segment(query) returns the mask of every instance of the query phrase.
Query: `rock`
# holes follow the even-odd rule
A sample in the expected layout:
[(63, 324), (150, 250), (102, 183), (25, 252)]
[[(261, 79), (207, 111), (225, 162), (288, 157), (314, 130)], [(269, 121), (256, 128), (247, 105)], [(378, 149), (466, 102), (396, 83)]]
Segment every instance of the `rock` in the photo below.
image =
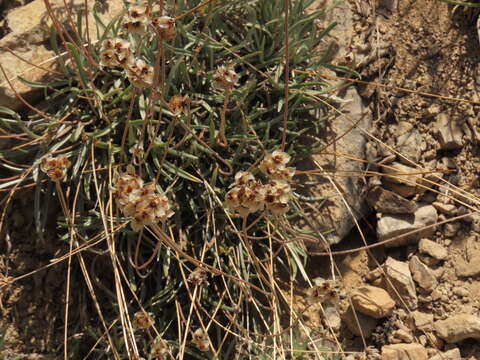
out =
[(469, 338), (476, 339), (480, 339), (480, 317), (469, 314), (461, 314), (457, 315), (451, 316), (444, 320), (439, 320), (434, 323), (434, 329), (439, 337), (450, 343), (456, 343)]
[(467, 277), (476, 276), (480, 274), (480, 261), (477, 259), (480, 259), (480, 248), (470, 248), (467, 254), (468, 261), (462, 256), (456, 256), (454, 263), (455, 272), (458, 277)]
[(448, 254), (447, 249), (441, 245), (433, 241), (424, 238), (419, 241), (419, 251), (422, 253), (427, 254), (435, 259), (440, 260), (444, 260), (447, 258)]
[(409, 262), (410, 271), (414, 280), (420, 287), (428, 292), (432, 291), (438, 286), (438, 282), (434, 272), (428, 266), (421, 262), (417, 256), (412, 256)]
[(453, 150), (462, 148), (463, 144), (462, 138), (463, 136), (463, 132), (461, 126), (456, 122), (451, 120), (449, 116), (444, 113), (440, 113), (437, 117), (437, 121), (435, 125), (435, 131), (437, 135), (440, 145), (440, 149), (445, 150)]
[(425, 227), (436, 223), (438, 218), (436, 209), (430, 205), (421, 205), (412, 215), (394, 214), (388, 214), (381, 217), (377, 224), (377, 234), (380, 242), (389, 239), (417, 230), (417, 232), (385, 244), (386, 247), (390, 247), (401, 246), (413, 242), (422, 238), (432, 236), (434, 232), (434, 227), (426, 228)]
[(399, 161), (406, 165), (414, 165), (419, 162), (422, 153), (426, 147), (424, 139), (416, 129), (413, 129), (401, 135), (396, 139), (397, 146), (396, 150), (405, 157), (399, 156)]
[(433, 202), (432, 205), (440, 212), (446, 215), (451, 216), (455, 215), (456, 213), (457, 207), (453, 204), (445, 204), (441, 202)]
[[(20, 95), (30, 101), (35, 101), (36, 94), (41, 93), (43, 89), (33, 88), (14, 78), (19, 75), (29, 81), (38, 82), (46, 81), (51, 77), (50, 70), (56, 70), (57, 66), (53, 60), (56, 55), (49, 47), (50, 28), (53, 24), (46, 9), (44, 0), (35, 0), (27, 5), (13, 9), (6, 16), (6, 22), (11, 31), (0, 39), (0, 48), (9, 48), (26, 61), (21, 60), (7, 51), (1, 51), (0, 60), (9, 80), (11, 79), (12, 85)], [(95, 1), (87, 1), (88, 7), (89, 37), (92, 42), (96, 41), (98, 37), (92, 10), (95, 7), (101, 20), (107, 24), (124, 9), (122, 2), (117, 0), (105, 0), (101, 6)], [(20, 109), (23, 105), (11, 89), (3, 74), (0, 71), (0, 106), (5, 106), (15, 110)], [(50, 0), (53, 11), (58, 18), (60, 23), (64, 24), (69, 31), (67, 17), (63, 0)], [(70, 0), (68, 5), (74, 9), (84, 9), (85, 0)], [(47, 70), (31, 66), (28, 62), (42, 67)], [(82, 24), (85, 30), (85, 19)]]
[(354, 309), (360, 312), (377, 319), (383, 318), (389, 315), (393, 312), (396, 303), (384, 289), (377, 287), (365, 285), (358, 288), (351, 294), (351, 299)]
[(457, 348), (444, 352), (440, 352), (437, 354), (429, 358), (429, 360), (460, 360), (462, 359), (460, 351), (458, 348)]
[(418, 311), (413, 311), (411, 314), (411, 318), (412, 318), (415, 329), (426, 332), (428, 331), (432, 331), (433, 327), (433, 321), (434, 319), (433, 314), (429, 313), (425, 313)]
[(386, 345), (382, 347), (382, 360), (428, 360), (428, 355), (427, 350), (422, 345), (415, 343), (410, 344), (402, 344)]
[(408, 263), (398, 261), (390, 257), (389, 256), (383, 266), (386, 277), (386, 290), (395, 301), (399, 305), (403, 307), (407, 306), (411, 310), (417, 309), (418, 300), (415, 287), (409, 267)]
[[(317, 219), (320, 224), (321, 229), (329, 232), (325, 237), (330, 245), (339, 243), (351, 230), (355, 224), (352, 213), (361, 218), (367, 213), (368, 207), (363, 198), (358, 195), (364, 193), (365, 184), (361, 178), (344, 177), (340, 179), (335, 177), (335, 187), (331, 182), (327, 181), (314, 189), (317, 194), (325, 193), (340, 194), (343, 196), (334, 196), (328, 201), (322, 203)], [(355, 88), (351, 87), (340, 95), (347, 102), (342, 109), (345, 115), (336, 118), (331, 125), (332, 127), (332, 138), (326, 130), (324, 139), (325, 143), (331, 142), (337, 134), (347, 134), (336, 142), (336, 151), (361, 159), (365, 158), (366, 137), (357, 127), (351, 131), (352, 122), (361, 119), (358, 127), (363, 128), (369, 128), (371, 123), (371, 113), (363, 104)], [(363, 171), (363, 163), (343, 157), (336, 157), (336, 164), (332, 155), (320, 154), (314, 154), (312, 157), (316, 167), (325, 168), (335, 167), (354, 172)], [(328, 151), (334, 151), (332, 146)], [(349, 204), (347, 208), (345, 202)]]
[(367, 201), (377, 212), (391, 214), (410, 214), (414, 212), (417, 208), (416, 203), (410, 200), (408, 200), (393, 192), (385, 189), (379, 186), (374, 186), (368, 193), (367, 197)]
[(407, 197), (417, 194), (425, 193), (425, 189), (421, 185), (423, 180), (421, 174), (419, 174), (420, 170), (397, 162), (395, 162), (387, 166), (383, 166), (382, 169), (385, 174), (385, 176), (381, 178), (385, 188), (395, 192), (402, 196)]
[[(362, 336), (366, 338), (369, 338), (375, 329), (377, 325), (377, 320), (373, 318), (363, 314), (359, 312), (354, 313), (355, 310), (350, 306), (346, 312), (342, 315), (342, 319), (349, 331), (356, 336)], [(358, 319), (358, 324), (356, 323)]]

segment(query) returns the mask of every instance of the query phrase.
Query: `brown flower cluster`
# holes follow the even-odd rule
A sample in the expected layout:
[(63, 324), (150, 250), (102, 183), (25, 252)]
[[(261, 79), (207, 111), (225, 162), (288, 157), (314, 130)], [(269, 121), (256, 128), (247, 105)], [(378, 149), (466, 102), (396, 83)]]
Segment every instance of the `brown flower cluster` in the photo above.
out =
[(164, 359), (164, 357), (169, 351), (167, 343), (162, 339), (158, 337), (153, 343), (150, 351), (152, 358), (160, 360), (160, 359)]
[(267, 154), (260, 164), (259, 168), (272, 179), (269, 183), (263, 184), (259, 181), (255, 179), (254, 175), (248, 172), (238, 172), (235, 176), (235, 181), (232, 185), (232, 189), (228, 191), (226, 195), (225, 204), (232, 212), (237, 213), (242, 216), (267, 208), (270, 212), (276, 215), (280, 215), (286, 213), (289, 208), (288, 204), (291, 199), (292, 193), (291, 186), (287, 181), (291, 180), (295, 172), (295, 168), (287, 168), (286, 165), (290, 160), (290, 156), (284, 152), (276, 151), (271, 154)]
[(183, 113), (186, 113), (188, 105), (189, 100), (189, 96), (175, 95), (170, 98), (168, 105), (169, 109), (174, 116), (178, 116)]
[(250, 213), (265, 209), (265, 198), (266, 190), (264, 185), (260, 181), (256, 180), (252, 174), (247, 172), (238, 172), (235, 177), (235, 181), (234, 186), (226, 195), (225, 203), (228, 208), (235, 213), (237, 213), (242, 216), (246, 216)]
[[(129, 79), (134, 86), (141, 88), (149, 87), (153, 86), (154, 74), (154, 68), (143, 60), (135, 57), (130, 43), (126, 40), (119, 38), (114, 38), (103, 41), (100, 53), (100, 65), (106, 67), (119, 67), (124, 69)], [(154, 30), (159, 38), (163, 40), (173, 39), (175, 36), (175, 19), (162, 15), (156, 15), (160, 12), (158, 5), (150, 5), (148, 0), (142, 0), (137, 3), (131, 5), (128, 10), (128, 14), (122, 26), (126, 32), (144, 34), (149, 26)]]
[(60, 156), (55, 158), (51, 157), (43, 158), (40, 165), (41, 170), (48, 175), (48, 177), (54, 181), (61, 181), (66, 176), (67, 170), (71, 164), (66, 156)]
[(114, 38), (110, 39), (107, 39), (102, 42), (102, 46), (100, 54), (100, 64), (105, 67), (119, 67), (126, 68), (128, 64), (133, 63), (133, 53), (131, 48), (131, 44), (127, 41), (119, 38)]
[(160, 8), (158, 4), (152, 5), (149, 4), (148, 0), (142, 0), (135, 4), (131, 5), (128, 9), (128, 14), (123, 23), (123, 28), (128, 32), (132, 33), (145, 34), (150, 26), (157, 34), (160, 39), (165, 40), (169, 40), (175, 38), (176, 35), (175, 30), (175, 19), (160, 13)]
[(153, 225), (167, 220), (173, 213), (167, 197), (163, 194), (156, 193), (154, 184), (144, 184), (141, 179), (131, 171), (117, 176), (113, 191), (117, 201), (118, 206), (125, 216), (132, 217), (131, 226), (134, 231), (138, 231), (147, 225)]
[(213, 78), (213, 87), (219, 89), (225, 90), (233, 88), (238, 83), (239, 77), (235, 71), (232, 66), (219, 66), (215, 72)]
[(287, 163), (290, 161), (291, 157), (284, 152), (276, 150), (270, 154), (266, 154), (259, 166), (259, 169), (270, 178), (274, 180), (285, 181), (290, 181), (295, 173), (295, 168), (291, 167), (286, 167)]
[(316, 303), (321, 303), (328, 302), (334, 304), (338, 304), (341, 299), (344, 298), (344, 291), (341, 285), (337, 282), (330, 280), (319, 279), (315, 286), (307, 290), (307, 302), (311, 304)]
[(200, 328), (193, 333), (192, 340), (192, 342), (196, 348), (203, 352), (207, 351), (209, 347), (209, 339), (207, 334)]
[(188, 281), (194, 284), (195, 285), (200, 285), (205, 281), (207, 277), (207, 273), (206, 272), (203, 268), (199, 267), (197, 267), (194, 271), (189, 274)]
[(133, 327), (136, 329), (146, 329), (154, 325), (153, 314), (144, 312), (142, 311), (138, 311), (140, 312), (135, 313), (134, 318), (132, 322)]

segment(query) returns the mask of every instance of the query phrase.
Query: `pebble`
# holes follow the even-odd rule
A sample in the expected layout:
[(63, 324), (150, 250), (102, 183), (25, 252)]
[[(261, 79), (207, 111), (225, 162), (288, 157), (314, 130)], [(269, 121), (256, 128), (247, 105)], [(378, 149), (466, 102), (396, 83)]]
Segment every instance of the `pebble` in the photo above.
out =
[(412, 277), (417, 284), (423, 289), (428, 292), (432, 292), (438, 285), (438, 282), (434, 272), (428, 266), (421, 262), (417, 256), (412, 256), (409, 262), (409, 267), (412, 274)]
[(463, 144), (462, 138), (463, 134), (462, 130), (458, 123), (450, 119), (448, 115), (444, 113), (440, 113), (437, 117), (437, 121), (435, 125), (435, 131), (437, 135), (440, 145), (440, 149), (445, 150), (453, 150), (462, 148)]
[(421, 205), (412, 215), (394, 214), (383, 215), (379, 220), (377, 224), (377, 234), (380, 241), (389, 239), (417, 230), (415, 233), (391, 242), (387, 242), (386, 247), (402, 246), (410, 242), (416, 241), (422, 238), (427, 238), (432, 236), (435, 230), (434, 226), (426, 228), (425, 227), (436, 223), (438, 218), (437, 211), (432, 205)]
[(433, 202), (432, 205), (440, 212), (446, 215), (451, 216), (455, 215), (456, 213), (457, 207), (453, 204), (445, 204), (441, 202)]
[(364, 314), (377, 319), (383, 318), (389, 316), (393, 311), (395, 307), (395, 301), (391, 297), (388, 292), (381, 288), (373, 286), (366, 285), (358, 288), (351, 294), (351, 299), (354, 309)]
[(459, 348), (455, 348), (444, 352), (435, 351), (436, 354), (432, 356), (429, 360), (461, 360), (461, 354)]
[(447, 258), (448, 254), (447, 249), (441, 245), (435, 242), (425, 238), (420, 240), (418, 245), (419, 247), (420, 252), (427, 254), (434, 258), (438, 260), (444, 260)]
[(356, 336), (369, 338), (374, 331), (377, 325), (377, 320), (369, 316), (363, 314), (358, 311), (354, 313), (355, 310), (350, 306), (346, 312), (342, 315), (342, 319), (349, 331)]
[(428, 360), (428, 355), (427, 350), (421, 344), (415, 343), (403, 344), (386, 345), (382, 347), (382, 360), (407, 360), (411, 359), (420, 360)]
[[(408, 307), (413, 310), (417, 308), (418, 304), (418, 300), (415, 286), (408, 263), (399, 261), (392, 258), (389, 256), (383, 266), (386, 275), (389, 281), (386, 281), (386, 289), (392, 298), (396, 301), (398, 305), (403, 306), (404, 301)], [(398, 299), (397, 292), (400, 295), (401, 299)]]
[(417, 204), (410, 200), (408, 200), (397, 194), (391, 191), (385, 189), (379, 186), (374, 186), (368, 193), (366, 198), (368, 203), (378, 212), (382, 213), (395, 214), (410, 214), (414, 212), (417, 208)]

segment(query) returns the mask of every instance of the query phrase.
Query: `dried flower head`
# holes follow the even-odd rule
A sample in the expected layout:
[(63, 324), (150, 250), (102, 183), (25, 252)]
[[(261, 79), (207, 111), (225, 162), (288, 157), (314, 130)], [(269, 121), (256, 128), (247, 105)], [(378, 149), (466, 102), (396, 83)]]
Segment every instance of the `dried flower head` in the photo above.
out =
[(230, 186), (239, 186), (253, 184), (251, 183), (255, 182), (255, 178), (254, 175), (249, 172), (241, 171), (240, 171), (236, 173), (235, 178), (235, 182)]
[[(253, 179), (247, 183), (233, 187), (230, 191), (227, 192), (225, 200), (225, 204), (232, 212), (237, 213), (241, 216), (245, 216), (249, 214), (264, 209), (265, 203), (264, 204), (265, 196), (265, 186), (259, 182)], [(243, 181), (248, 177), (244, 175), (239, 177), (239, 181)]]
[(328, 302), (336, 304), (344, 297), (344, 292), (343, 288), (339, 283), (332, 280), (326, 280), (318, 278), (315, 286), (307, 290), (307, 302), (311, 304), (314, 303), (321, 303)]
[(192, 336), (192, 342), (196, 348), (197, 347), (200, 351), (204, 352), (208, 350), (209, 346), (209, 339), (207, 334), (200, 328), (196, 330), (195, 331)]
[(265, 204), (268, 210), (272, 212), (275, 215), (280, 215), (286, 213), (289, 209), (288, 203), (291, 198), (291, 187), (287, 182), (275, 180), (273, 180), (265, 186)]
[(170, 40), (176, 37), (175, 26), (175, 19), (171, 17), (167, 16), (158, 16), (160, 17), (155, 17), (151, 19), (151, 23), (154, 28), (157, 32), (161, 40)]
[(136, 143), (138, 144), (134, 144), (129, 150), (130, 154), (131, 153), (135, 160), (136, 161), (140, 160), (143, 157), (144, 153), (144, 148), (142, 143)]
[(127, 16), (124, 20), (122, 24), (123, 29), (127, 32), (129, 33), (144, 34), (146, 33), (146, 25), (145, 21)]
[(107, 39), (102, 42), (102, 46), (100, 54), (100, 65), (107, 67), (126, 67), (128, 64), (133, 62), (133, 53), (131, 48), (131, 44), (127, 41), (123, 39), (117, 38)]
[(167, 343), (162, 339), (158, 338), (152, 344), (150, 352), (152, 357), (158, 359), (163, 359), (165, 354), (167, 354), (169, 351)]
[(153, 85), (154, 70), (152, 66), (146, 63), (141, 59), (136, 59), (133, 63), (129, 64), (126, 68), (127, 76), (134, 86), (141, 88), (150, 87)]
[(213, 76), (213, 87), (220, 89), (224, 89), (224, 90), (233, 88), (238, 83), (239, 77), (235, 70), (230, 65), (229, 67), (225, 66), (219, 66)]
[(171, 111), (174, 116), (177, 116), (183, 113), (186, 113), (189, 98), (187, 97), (189, 96), (175, 95), (170, 98), (170, 100), (168, 106), (170, 111)]
[(286, 167), (286, 164), (290, 161), (291, 157), (287, 153), (277, 150), (270, 154), (266, 154), (258, 168), (270, 178), (276, 180), (290, 181), (295, 173), (295, 168), (291, 167)]
[(134, 318), (132, 322), (133, 327), (136, 329), (146, 329), (154, 325), (153, 314), (141, 311), (135, 313)]
[(167, 197), (163, 194), (156, 193), (154, 184), (148, 184), (144, 185), (142, 180), (136, 174), (126, 173), (116, 177), (115, 184), (113, 191), (115, 198), (120, 209), (125, 216), (132, 217), (131, 226), (134, 231), (139, 231), (145, 226), (158, 224), (159, 222), (163, 222), (173, 215), (170, 204)]
[(188, 280), (189, 281), (196, 285), (201, 285), (206, 279), (207, 275), (206, 271), (202, 268), (200, 267), (198, 267), (189, 275)]
[(43, 158), (40, 165), (41, 170), (46, 173), (48, 177), (55, 181), (63, 180), (67, 172), (67, 170), (71, 164), (66, 156), (60, 156), (56, 158), (50, 157)]

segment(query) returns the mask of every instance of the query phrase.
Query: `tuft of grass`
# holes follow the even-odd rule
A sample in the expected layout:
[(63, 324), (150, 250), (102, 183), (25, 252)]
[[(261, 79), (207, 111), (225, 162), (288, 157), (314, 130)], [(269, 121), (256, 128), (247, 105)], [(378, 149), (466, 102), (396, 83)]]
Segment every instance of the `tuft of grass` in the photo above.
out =
[[(42, 243), (54, 192), (64, 214), (57, 219), (59, 241), (82, 251), (70, 257), (68, 278), (83, 276), (89, 290), (71, 289), (72, 296), (79, 292), (91, 298), (89, 308), (96, 316), (82, 323), (72, 309), (65, 325), (65, 356), (77, 359), (91, 353), (95, 357), (132, 358), (139, 354), (147, 358), (154, 339), (161, 338), (169, 345), (168, 356), (220, 359), (285, 356), (289, 358), (305, 358), (297, 348), (289, 355), (292, 336), (283, 336), (284, 332), (299, 326), (299, 313), (294, 316), (286, 294), (300, 277), (309, 280), (303, 268), (307, 254), (302, 243), (290, 241), (296, 233), (290, 222), (302, 215), (297, 205), (283, 218), (258, 213), (242, 220), (227, 212), (222, 202), (237, 171), (251, 170), (260, 177), (256, 167), (264, 154), (282, 148), (282, 135), (286, 135), (285, 151), (298, 162), (321, 145), (315, 135), (322, 131), (324, 120), (332, 116), (324, 104), (330, 100), (328, 83), (309, 76), (324, 67), (337, 69), (329, 63), (331, 48), (324, 38), (335, 24), (319, 31), (315, 21), (324, 15), (324, 10), (305, 13), (314, 0), (249, 0), (164, 2), (167, 13), (176, 18), (176, 37), (170, 41), (159, 41), (155, 33), (127, 34), (121, 29), (122, 16), (108, 24), (96, 23), (102, 35), (98, 44), (84, 45), (59, 27), (52, 29), (52, 47), (61, 55), (59, 67), (64, 74), (48, 83), (28, 83), (44, 90), (44, 100), (29, 111), (19, 113), (0, 107), (0, 129), (15, 139), (11, 147), (2, 151), (2, 165), (9, 174), (0, 184), (0, 190), (12, 194), (19, 189), (34, 186), (37, 242)], [(175, 215), (165, 225), (134, 232), (116, 208), (111, 189), (116, 174), (124, 171), (131, 165), (145, 182), (154, 182), (157, 190), (165, 193), (173, 204)], [(121, 69), (100, 68), (100, 43), (106, 38), (121, 37), (132, 43), (138, 56), (154, 67), (159, 86), (141, 89), (134, 87)], [(39, 169), (42, 158), (61, 155), (68, 157), (72, 165), (65, 182), (52, 184)], [(239, 76), (239, 83), (228, 96), (212, 87), (214, 73), (220, 65), (231, 65)], [(289, 5), (289, 89), (287, 100), (284, 95), (285, 55), (284, 9)], [(154, 327), (133, 332), (130, 319), (138, 310), (152, 313)], [(192, 333), (199, 327), (208, 333), (208, 352), (202, 353), (191, 344)], [(176, 95), (189, 96), (185, 114), (176, 117), (169, 109), (168, 103)], [(189, 274), (202, 267), (207, 277), (201, 285), (188, 282)], [(221, 146), (217, 140), (222, 113), (225, 117), (227, 146)], [(286, 100), (288, 105), (286, 129), (282, 120)], [(143, 149), (143, 155), (137, 157), (132, 150), (135, 146)], [(80, 341), (68, 335), (82, 333)], [(309, 199), (297, 197), (297, 204)]]

